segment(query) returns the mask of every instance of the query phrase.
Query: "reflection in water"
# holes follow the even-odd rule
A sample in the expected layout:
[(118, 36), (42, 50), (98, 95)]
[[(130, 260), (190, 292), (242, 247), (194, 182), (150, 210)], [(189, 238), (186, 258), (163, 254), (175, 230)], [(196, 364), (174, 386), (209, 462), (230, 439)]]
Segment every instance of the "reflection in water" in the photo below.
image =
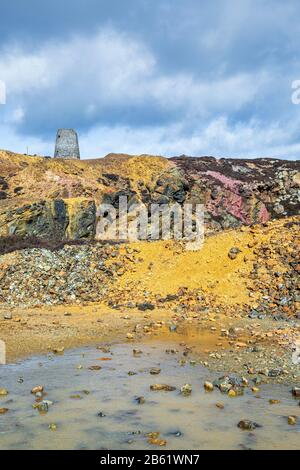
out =
[[(299, 415), (299, 405), (292, 397), (287, 386), (271, 385), (262, 385), (258, 398), (247, 388), (243, 397), (230, 398), (217, 391), (206, 393), (203, 388), (204, 381), (216, 377), (200, 365), (180, 364), (183, 348), (174, 343), (158, 340), (150, 343), (138, 344), (112, 345), (110, 352), (89, 348), (66, 352), (63, 356), (33, 358), (18, 364), (0, 366), (0, 388), (9, 389), (9, 395), (0, 399), (0, 407), (9, 408), (8, 412), (0, 416), (0, 449), (155, 449), (155, 445), (148, 443), (147, 433), (160, 432), (159, 438), (167, 441), (165, 449), (236, 449), (247, 448), (260, 449), (299, 448), (300, 426), (289, 426), (286, 417), (290, 415)], [(29, 391), (36, 385), (43, 385), (47, 394), (44, 399), (54, 402), (45, 415), (32, 408), (35, 398)], [(250, 432), (237, 429), (237, 423), (242, 419), (252, 419), (263, 426)], [(173, 392), (150, 392), (150, 384), (163, 383), (177, 387)], [(190, 382), (193, 390), (191, 396), (185, 397), (180, 394), (180, 386)], [(150, 368), (160, 368), (162, 372), (158, 375), (150, 375)], [(282, 400), (280, 404), (270, 405), (269, 398)], [(166, 354), (166, 349), (177, 349), (179, 354)], [(138, 404), (137, 397), (144, 397), (144, 404)], [(224, 409), (217, 408), (216, 403), (223, 403)], [(48, 429), (51, 424), (56, 424), (56, 430)], [(133, 354), (133, 348), (143, 352)], [(96, 368), (90, 366), (101, 366), (101, 371)], [(104, 357), (112, 360), (100, 360)]]

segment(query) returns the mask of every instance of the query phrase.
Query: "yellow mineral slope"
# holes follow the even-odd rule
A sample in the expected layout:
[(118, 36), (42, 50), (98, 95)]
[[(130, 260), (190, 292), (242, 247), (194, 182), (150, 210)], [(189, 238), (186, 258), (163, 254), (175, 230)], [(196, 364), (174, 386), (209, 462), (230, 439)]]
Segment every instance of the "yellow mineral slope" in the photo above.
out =
[[(133, 298), (140, 294), (147, 292), (164, 296), (168, 294), (176, 293), (180, 288), (185, 287), (189, 289), (200, 289), (215, 296), (219, 302), (230, 305), (253, 302), (255, 298), (255, 292), (250, 298), (248, 288), (251, 284), (250, 273), (253, 268), (253, 262), (257, 261), (256, 250), (260, 245), (265, 244), (269, 245), (272, 237), (279, 237), (289, 243), (289, 229), (285, 226), (287, 219), (279, 221), (272, 222), (264, 226), (247, 227), (240, 230), (232, 230), (220, 233), (206, 238), (203, 248), (198, 251), (185, 251), (183, 247), (171, 241), (141, 242), (133, 243), (132, 247), (138, 251), (138, 261), (119, 279), (117, 288)], [(234, 260), (229, 258), (228, 253), (233, 247), (237, 247), (240, 251)], [(281, 270), (285, 268), (279, 266)]]

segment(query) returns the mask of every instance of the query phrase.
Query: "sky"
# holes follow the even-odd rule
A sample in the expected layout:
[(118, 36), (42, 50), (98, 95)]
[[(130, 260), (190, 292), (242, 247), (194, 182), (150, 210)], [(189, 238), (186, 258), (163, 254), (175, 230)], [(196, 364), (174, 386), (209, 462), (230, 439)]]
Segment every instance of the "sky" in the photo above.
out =
[(25, 153), (53, 156), (56, 131), (60, 128), (75, 128), (79, 135), (82, 158), (102, 157), (111, 152), (173, 156), (180, 155), (228, 157), (274, 157), (298, 160), (300, 155), (300, 104), (292, 103), (293, 82), (300, 79), (300, 1), (294, 0), (113, 0), (0, 0), (0, 81), (6, 86), (6, 104), (0, 104), (0, 148)]

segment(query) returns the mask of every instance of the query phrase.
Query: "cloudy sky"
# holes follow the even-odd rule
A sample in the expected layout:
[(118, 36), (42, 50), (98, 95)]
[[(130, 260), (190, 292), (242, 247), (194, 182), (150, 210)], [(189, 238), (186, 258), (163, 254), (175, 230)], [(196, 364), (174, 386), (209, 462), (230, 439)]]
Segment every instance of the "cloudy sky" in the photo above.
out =
[(60, 127), (73, 127), (79, 132), (82, 157), (97, 157), (112, 152), (159, 154), (169, 156), (184, 154), (244, 157), (275, 156), (292, 159), (300, 159), (300, 106), (292, 103), (292, 82), (300, 79), (300, 0), (126, 0), (0, 0), (0, 80), (6, 83), (7, 97), (6, 105), (0, 105), (0, 148), (23, 152), (53, 155), (56, 130)]

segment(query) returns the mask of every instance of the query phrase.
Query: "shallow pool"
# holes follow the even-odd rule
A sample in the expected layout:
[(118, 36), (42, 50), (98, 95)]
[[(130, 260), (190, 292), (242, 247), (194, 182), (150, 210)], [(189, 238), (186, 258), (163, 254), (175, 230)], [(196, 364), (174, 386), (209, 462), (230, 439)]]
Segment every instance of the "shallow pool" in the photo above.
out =
[[(177, 343), (166, 343), (158, 339), (141, 344), (131, 343), (110, 345), (110, 350), (100, 350), (93, 347), (68, 351), (63, 355), (34, 357), (16, 364), (0, 366), (0, 388), (6, 388), (10, 393), (5, 397), (0, 397), (0, 408), (7, 408), (8, 412), (0, 416), (0, 449), (155, 449), (157, 445), (149, 443), (148, 433), (159, 433), (158, 442), (166, 441), (164, 449), (300, 449), (300, 418), (295, 426), (289, 426), (286, 416), (293, 415), (300, 416), (299, 403), (292, 397), (288, 386), (266, 384), (261, 386), (257, 396), (248, 387), (243, 396), (232, 398), (220, 393), (217, 389), (210, 393), (204, 392), (203, 381), (215, 379), (220, 374), (212, 373), (200, 365), (192, 363), (182, 355), (184, 348)], [(42, 414), (31, 406), (36, 402), (31, 390), (36, 385), (43, 385), (47, 394), (44, 399), (53, 402), (46, 414)], [(243, 419), (249, 419), (263, 426), (250, 432), (239, 429), (236, 424)], [(150, 392), (150, 384), (162, 383), (174, 386), (176, 390), (169, 392)], [(186, 397), (180, 394), (180, 387), (187, 383), (192, 384), (192, 394)], [(150, 375), (151, 368), (161, 368), (160, 375)], [(269, 398), (281, 400), (281, 404), (269, 405)], [(145, 401), (142, 405), (137, 402), (136, 398), (143, 396)], [(90, 366), (101, 366), (101, 370), (91, 370)], [(133, 348), (143, 351), (133, 355)], [(217, 402), (223, 404), (223, 409), (216, 407)], [(187, 360), (183, 366), (182, 359)], [(171, 349), (179, 351), (167, 352)]]

